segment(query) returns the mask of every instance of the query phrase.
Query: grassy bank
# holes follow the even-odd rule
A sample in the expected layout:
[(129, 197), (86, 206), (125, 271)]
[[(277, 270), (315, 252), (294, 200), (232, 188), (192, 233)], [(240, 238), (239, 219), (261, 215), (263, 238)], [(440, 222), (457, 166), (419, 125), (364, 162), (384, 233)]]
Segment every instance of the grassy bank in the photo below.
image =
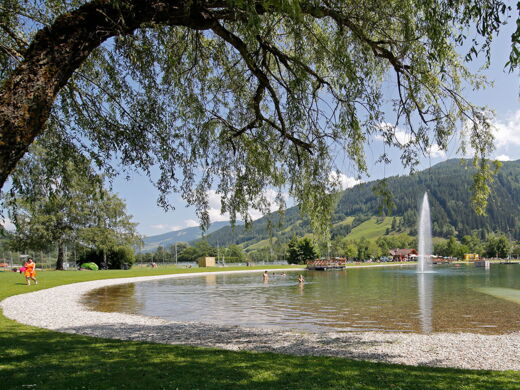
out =
[[(345, 359), (322, 357), (297, 357), (267, 353), (233, 352), (211, 349), (101, 339), (63, 334), (21, 325), (0, 315), (0, 389), (223, 389), (431, 389), (498, 389), (511, 390), (520, 388), (520, 373), (410, 367), (355, 361)], [(21, 275), (8, 272), (0, 273), (0, 299), (16, 294), (59, 285), (90, 280), (123, 277), (156, 275), (183, 272), (198, 272), (198, 269), (174, 269), (161, 268), (118, 271), (81, 272), (77, 271), (59, 272), (49, 271), (39, 273), (40, 284), (36, 286), (25, 286)], [(30, 301), (26, 306), (30, 311)]]

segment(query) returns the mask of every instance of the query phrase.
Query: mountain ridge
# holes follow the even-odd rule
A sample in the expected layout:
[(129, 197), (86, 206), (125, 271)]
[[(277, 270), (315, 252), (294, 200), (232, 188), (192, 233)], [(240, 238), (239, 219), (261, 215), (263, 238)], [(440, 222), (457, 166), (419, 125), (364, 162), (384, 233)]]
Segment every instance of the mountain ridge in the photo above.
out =
[[(504, 162), (491, 186), (491, 192), (487, 209), (487, 216), (478, 216), (471, 207), (471, 187), (473, 183), (473, 175), (476, 171), (471, 164), (471, 160), (451, 159), (439, 163), (429, 168), (410, 175), (397, 175), (385, 179), (388, 188), (394, 196), (395, 208), (389, 216), (396, 217), (399, 224), (399, 231), (415, 235), (418, 205), (424, 191), (428, 191), (432, 218), (432, 228), (434, 236), (447, 238), (453, 235), (460, 237), (476, 232), (482, 237), (491, 232), (505, 232), (515, 239), (520, 239), (520, 160)], [(248, 251), (258, 250), (262, 247), (287, 243), (294, 236), (301, 237), (312, 233), (310, 220), (301, 217), (298, 205), (285, 210), (282, 216), (277, 213), (272, 213), (254, 221), (248, 230), (244, 225), (239, 224), (232, 228), (227, 221), (219, 229), (210, 229), (204, 239), (211, 245), (227, 246), (231, 244), (239, 244)], [(374, 187), (382, 181), (376, 180), (358, 184), (340, 193), (337, 205), (332, 217), (332, 238), (349, 236), (354, 231), (351, 238), (363, 236), (360, 227), (374, 225), (372, 218), (382, 219), (381, 223), (388, 227), (389, 222), (384, 220), (379, 213), (382, 199), (374, 193)], [(165, 236), (174, 232), (152, 237)], [(380, 224), (378, 234), (383, 230)], [(373, 236), (377, 233), (369, 232)], [(167, 246), (163, 241), (162, 246)]]
[[(471, 164), (471, 160), (451, 159), (439, 163), (429, 168), (410, 175), (397, 175), (385, 179), (396, 206), (391, 215), (399, 218), (403, 226), (407, 228), (410, 234), (415, 235), (418, 204), (425, 190), (429, 193), (433, 232), (435, 236), (448, 238), (452, 235), (461, 237), (476, 231), (483, 236), (490, 232), (497, 231), (505, 232), (520, 240), (520, 160), (504, 162), (491, 186), (491, 192), (487, 209), (488, 216), (478, 216), (471, 207), (471, 187), (473, 183), (473, 175), (476, 171)], [(311, 233), (310, 222), (305, 218), (301, 218), (298, 205), (286, 210), (282, 218), (275, 213), (261, 218), (253, 222), (249, 231), (243, 226), (238, 226), (233, 230), (228, 226), (210, 234), (205, 239), (212, 245), (240, 244), (246, 249), (260, 241), (272, 238), (279, 244), (287, 242), (293, 235), (302, 236)], [(374, 193), (374, 187), (382, 180), (376, 180), (359, 184), (342, 192), (332, 218), (332, 235), (347, 235), (351, 230), (371, 217), (380, 217), (381, 198)]]
[[(160, 246), (165, 248), (174, 244), (177, 242), (190, 242), (198, 239), (202, 237), (202, 231), (200, 226), (196, 226), (160, 234), (158, 235), (148, 236), (143, 238), (143, 247), (137, 252), (144, 253), (153, 251)], [(219, 221), (210, 224), (207, 231), (204, 233), (209, 234), (229, 224), (229, 221)], [(236, 222), (239, 224), (242, 222)]]

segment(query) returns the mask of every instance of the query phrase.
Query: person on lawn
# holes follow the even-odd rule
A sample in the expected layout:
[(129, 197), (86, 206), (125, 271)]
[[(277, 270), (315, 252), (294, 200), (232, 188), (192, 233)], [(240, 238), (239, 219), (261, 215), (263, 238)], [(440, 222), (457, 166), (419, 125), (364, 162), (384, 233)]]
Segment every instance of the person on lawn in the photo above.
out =
[(24, 264), (25, 270), (24, 272), (27, 283), (27, 285), (30, 285), (30, 280), (33, 280), (37, 285), (38, 283), (36, 279), (36, 271), (35, 269), (36, 265), (33, 260), (33, 259), (29, 257), (26, 263)]

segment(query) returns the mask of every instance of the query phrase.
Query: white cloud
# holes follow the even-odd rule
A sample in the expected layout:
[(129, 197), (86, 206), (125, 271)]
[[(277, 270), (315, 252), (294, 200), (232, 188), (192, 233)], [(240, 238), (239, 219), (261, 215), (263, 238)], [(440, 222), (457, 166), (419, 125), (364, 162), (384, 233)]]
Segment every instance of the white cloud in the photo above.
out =
[(412, 138), (411, 134), (399, 129), (396, 129), (394, 136), (395, 140), (402, 145), (406, 144), (412, 140)]
[[(278, 195), (278, 191), (276, 191), (272, 189), (267, 189), (263, 194), (266, 198), (272, 205), (272, 206), (276, 208), (276, 199)], [(285, 202), (286, 201), (287, 201), (289, 197), (289, 195), (287, 193), (283, 193), (281, 194)], [(274, 211), (274, 208), (273, 210), (270, 211)]]
[[(278, 210), (279, 209), (279, 205), (277, 204), (276, 199), (278, 195), (278, 191), (276, 191), (272, 189), (267, 189), (263, 194), (266, 198), (269, 203), (270, 203), (269, 212), (274, 212)], [(264, 216), (264, 214), (257, 210), (250, 210), (249, 214), (250, 214), (251, 218), (254, 220), (258, 219)], [(289, 197), (288, 193), (283, 193), (281, 194), (286, 204), (289, 198)]]
[(353, 177), (350, 177), (342, 173), (339, 173), (335, 171), (334, 171), (329, 174), (329, 179), (333, 181), (339, 181), (342, 190), (349, 188), (350, 188), (360, 183), (362, 181)]
[[(221, 214), (221, 208), (220, 195), (214, 190), (210, 190), (208, 193), (208, 211), (209, 217), (211, 222), (224, 221), (229, 221), (230, 219), (229, 213)], [(276, 198), (278, 194), (278, 192), (272, 189), (267, 189), (262, 193), (270, 204), (269, 212), (273, 212), (278, 210), (278, 206), (276, 202)], [(259, 211), (254, 209), (250, 209), (249, 212), (250, 217), (254, 220), (259, 219), (265, 215)], [(289, 197), (287, 193), (282, 193), (282, 196), (286, 202)]]
[[(411, 133), (405, 131), (389, 123), (381, 123), (380, 126), (383, 131), (389, 132), (393, 132), (393, 142), (397, 145), (405, 145), (412, 141), (413, 137)], [(446, 158), (446, 151), (440, 149), (438, 145), (434, 144), (430, 146), (428, 152), (429, 156), (433, 158)], [(378, 140), (383, 141), (386, 140), (380, 133), (374, 137)]]
[(158, 224), (154, 225), (151, 225), (150, 228), (163, 231), (175, 231), (183, 229), (184, 227), (176, 225)]
[(6, 218), (2, 221), (0, 218), (0, 223), (5, 229), (9, 231), (13, 231), (15, 230), (15, 226), (14, 225), (9, 218)]
[[(412, 140), (412, 135), (409, 133), (387, 122), (383, 122), (378, 126), (386, 133), (393, 133), (392, 143), (404, 145)], [(376, 140), (382, 141), (386, 141), (386, 139), (382, 134), (377, 134), (375, 137)]]
[[(393, 131), (395, 127), (389, 123), (385, 122), (379, 124), (381, 131), (389, 132)], [(382, 134), (376, 134), (374, 138), (377, 140), (381, 141), (385, 141), (385, 136), (384, 138)]]
[(495, 144), (497, 148), (514, 146), (512, 147), (520, 146), (520, 109), (508, 116), (505, 121), (497, 120), (494, 125)]
[(162, 224), (158, 224), (154, 225), (150, 225), (150, 228), (158, 230), (164, 230), (168, 227), (166, 225)]
[(503, 154), (498, 156), (497, 157), (496, 155), (495, 160), (500, 161), (510, 161), (513, 159), (507, 155)]
[(264, 214), (257, 210), (252, 209), (252, 210), (249, 211), (249, 215), (250, 215), (253, 221), (261, 218), (265, 215)]
[(188, 219), (184, 221), (184, 223), (186, 227), (197, 227), (199, 226), (199, 222), (195, 220), (191, 219)]
[(428, 151), (429, 156), (433, 158), (445, 158), (446, 156), (446, 151), (440, 149), (440, 148), (438, 145), (434, 144), (435, 145), (431, 145)]
[[(399, 128), (387, 123), (380, 124), (382, 129), (388, 131), (393, 131), (393, 136), (392, 140), (395, 146), (404, 145), (408, 144), (413, 138), (411, 133), (404, 131)], [(429, 156), (433, 158), (445, 158), (447, 153), (443, 150), (441, 150), (439, 146), (435, 144), (432, 144), (428, 151)], [(375, 139), (381, 141), (385, 141), (385, 138), (381, 134), (375, 135)]]
[(227, 221), (230, 219), (229, 213), (221, 214), (221, 196), (214, 190), (208, 190), (208, 213), (210, 220), (210, 222)]
[(230, 216), (227, 212), (222, 214), (220, 208), (216, 209), (214, 208), (210, 208), (212, 209), (208, 209), (208, 213), (209, 217), (211, 223), (215, 222), (224, 221), (228, 221), (230, 220)]
[[(517, 151), (520, 144), (520, 109), (511, 114), (504, 120), (496, 119), (494, 123), (492, 123), (492, 132), (495, 138), (494, 143), (495, 149), (502, 154), (496, 157), (496, 160), (507, 161), (513, 160), (520, 157)], [(475, 155), (475, 150), (469, 145), (468, 138), (468, 132), (469, 124), (465, 122), (465, 130), (463, 133), (463, 138), (466, 142), (467, 148), (466, 152), (463, 156), (472, 157)], [(505, 151), (511, 152), (506, 155)], [(512, 158), (510, 154), (513, 154)]]

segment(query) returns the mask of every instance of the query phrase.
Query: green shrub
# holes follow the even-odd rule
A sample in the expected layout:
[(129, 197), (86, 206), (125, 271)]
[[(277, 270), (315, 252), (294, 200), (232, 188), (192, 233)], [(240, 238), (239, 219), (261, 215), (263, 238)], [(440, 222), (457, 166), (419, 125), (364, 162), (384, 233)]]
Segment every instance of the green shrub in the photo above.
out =
[(135, 261), (135, 256), (133, 248), (125, 246), (120, 246), (109, 252), (108, 260), (109, 268), (114, 269), (128, 269), (132, 266)]
[(106, 252), (106, 265), (104, 262), (104, 254), (102, 250), (90, 249), (81, 255), (78, 262), (80, 265), (87, 262), (93, 262), (97, 264), (100, 269), (129, 269), (135, 261), (135, 256), (133, 248), (124, 246), (120, 246)]
[(81, 266), (82, 269), (92, 270), (96, 271), (100, 269), (99, 268), (97, 264), (93, 262), (86, 262), (88, 263), (83, 263)]

